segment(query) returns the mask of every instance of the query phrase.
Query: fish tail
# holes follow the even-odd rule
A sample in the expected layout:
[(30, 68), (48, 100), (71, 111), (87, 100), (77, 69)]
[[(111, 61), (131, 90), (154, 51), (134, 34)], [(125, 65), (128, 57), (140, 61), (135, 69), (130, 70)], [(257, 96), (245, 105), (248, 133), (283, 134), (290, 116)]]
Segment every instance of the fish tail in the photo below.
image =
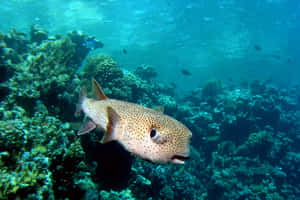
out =
[(87, 95), (87, 91), (85, 87), (81, 88), (79, 95), (79, 101), (76, 107), (75, 117), (76, 116), (77, 116), (81, 113), (82, 109), (82, 104), (85, 99), (86, 99)]

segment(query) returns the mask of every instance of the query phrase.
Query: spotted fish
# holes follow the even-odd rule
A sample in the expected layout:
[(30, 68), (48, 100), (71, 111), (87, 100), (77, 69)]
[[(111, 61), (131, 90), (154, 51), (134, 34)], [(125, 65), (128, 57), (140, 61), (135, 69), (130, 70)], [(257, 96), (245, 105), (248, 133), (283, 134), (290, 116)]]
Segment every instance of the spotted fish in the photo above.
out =
[(123, 101), (108, 98), (103, 92), (99, 84), (94, 79), (93, 81), (94, 99), (88, 98), (86, 90), (82, 89), (80, 93), (79, 104), (78, 103), (76, 114), (77, 114), (83, 111), (86, 116), (86, 120), (78, 134), (81, 135), (89, 132), (98, 127), (105, 132), (102, 142), (105, 143), (115, 140), (125, 147), (125, 149), (143, 159), (150, 161), (162, 163), (168, 163), (183, 164), (189, 157), (189, 145), (192, 134), (189, 129), (177, 120), (166, 115), (159, 111), (151, 109), (135, 104)]

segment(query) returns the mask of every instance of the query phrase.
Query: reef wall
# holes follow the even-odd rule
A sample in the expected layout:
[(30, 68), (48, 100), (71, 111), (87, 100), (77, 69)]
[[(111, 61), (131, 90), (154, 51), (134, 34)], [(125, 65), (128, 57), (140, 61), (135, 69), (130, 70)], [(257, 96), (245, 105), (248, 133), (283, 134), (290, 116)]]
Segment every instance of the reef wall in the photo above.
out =
[[(74, 30), (66, 35), (49, 36), (48, 32), (36, 26), (32, 26), (29, 35), (12, 30), (9, 34), (0, 33), (0, 151), (0, 199), (158, 199), (206, 199), (210, 200), (231, 199), (297, 199), (300, 195), (299, 179), (300, 175), (300, 135), (299, 88), (281, 89), (259, 81), (224, 86), (220, 81), (211, 81), (202, 87), (192, 91), (184, 97), (176, 94), (174, 85), (162, 84), (155, 79), (157, 73), (152, 66), (142, 65), (132, 72), (121, 68), (109, 55), (87, 55), (91, 50), (103, 47), (102, 43), (93, 37)], [(80, 87), (84, 85), (90, 90), (91, 78), (98, 80), (109, 97), (129, 101), (150, 107), (165, 106), (165, 112), (186, 124), (193, 131), (191, 159), (183, 166), (152, 164), (131, 156), (117, 143), (103, 145), (98, 142), (103, 133), (98, 130), (80, 137), (76, 135), (80, 122), (73, 117)], [(77, 70), (85, 62), (82, 72)]]

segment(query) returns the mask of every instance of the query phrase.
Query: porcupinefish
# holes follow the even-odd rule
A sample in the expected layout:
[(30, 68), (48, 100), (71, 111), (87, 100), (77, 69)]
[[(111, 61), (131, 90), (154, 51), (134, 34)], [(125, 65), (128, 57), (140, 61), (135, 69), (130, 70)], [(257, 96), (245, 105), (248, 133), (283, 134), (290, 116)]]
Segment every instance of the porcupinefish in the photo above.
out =
[(105, 132), (105, 134), (101, 142), (106, 143), (114, 140), (119, 142), (126, 150), (143, 159), (153, 162), (183, 164), (189, 157), (189, 145), (192, 134), (189, 129), (177, 120), (166, 115), (159, 111), (144, 107), (136, 104), (118, 100), (110, 99), (105, 95), (100, 86), (94, 79), (93, 82), (93, 90), (95, 99), (88, 98), (87, 95), (86, 89), (81, 89), (79, 103), (77, 106), (76, 114), (79, 114), (82, 110), (86, 116), (85, 122), (78, 133), (80, 135), (87, 133), (98, 127)]

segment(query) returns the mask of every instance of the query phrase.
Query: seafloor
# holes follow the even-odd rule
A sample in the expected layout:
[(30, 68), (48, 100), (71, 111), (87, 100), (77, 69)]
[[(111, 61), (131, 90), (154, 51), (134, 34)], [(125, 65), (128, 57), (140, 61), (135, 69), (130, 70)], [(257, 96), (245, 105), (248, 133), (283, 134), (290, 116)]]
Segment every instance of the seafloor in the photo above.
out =
[[(46, 31), (33, 26), (28, 34), (13, 30), (9, 33), (0, 33), (0, 195), (0, 199), (154, 199), (162, 199), (253, 200), (265, 199), (280, 200), (291, 200), (300, 199), (300, 114), (299, 109), (300, 98), (299, 87), (281, 89), (260, 81), (247, 82), (225, 85), (218, 81), (212, 81), (184, 96), (177, 94), (175, 86), (161, 83), (155, 79), (157, 73), (153, 67), (145, 65), (139, 66), (133, 71), (125, 71), (108, 55), (93, 55), (86, 58), (91, 49), (87, 42), (93, 42), (93, 48), (101, 48), (103, 44), (92, 37), (73, 30), (65, 36), (61, 35), (49, 36)], [(89, 91), (92, 77), (98, 80), (109, 97), (141, 104), (149, 107), (164, 106), (166, 114), (173, 116), (189, 127), (193, 131), (191, 159), (184, 165), (163, 165), (150, 163), (131, 156), (118, 143), (100, 144), (101, 132), (97, 131), (80, 137), (76, 135), (81, 119), (77, 119), (73, 116), (80, 86), (87, 86)], [(77, 70), (81, 65), (85, 65), (81, 73)]]

